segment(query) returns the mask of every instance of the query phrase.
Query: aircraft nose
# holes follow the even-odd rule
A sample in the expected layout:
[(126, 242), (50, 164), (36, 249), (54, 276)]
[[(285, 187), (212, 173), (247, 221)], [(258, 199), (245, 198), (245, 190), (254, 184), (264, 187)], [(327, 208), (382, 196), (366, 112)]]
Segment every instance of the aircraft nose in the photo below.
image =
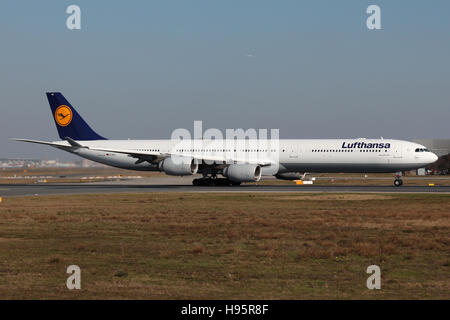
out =
[(436, 154), (432, 153), (430, 153), (430, 159), (431, 163), (432, 163), (436, 162), (439, 158)]

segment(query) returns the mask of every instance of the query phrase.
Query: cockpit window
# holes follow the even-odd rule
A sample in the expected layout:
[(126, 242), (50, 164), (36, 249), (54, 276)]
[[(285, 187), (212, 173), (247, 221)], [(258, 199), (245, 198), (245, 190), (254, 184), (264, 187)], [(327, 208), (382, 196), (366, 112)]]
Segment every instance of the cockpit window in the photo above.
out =
[(419, 148), (415, 149), (415, 152), (430, 152), (428, 149), (424, 148)]

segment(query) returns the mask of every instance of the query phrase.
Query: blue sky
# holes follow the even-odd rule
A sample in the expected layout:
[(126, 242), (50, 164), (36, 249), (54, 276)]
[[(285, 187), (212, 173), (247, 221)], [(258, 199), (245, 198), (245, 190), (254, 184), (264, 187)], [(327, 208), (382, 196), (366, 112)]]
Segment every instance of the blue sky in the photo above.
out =
[[(194, 120), (203, 120), (203, 128), (279, 128), (281, 138), (302, 138), (385, 137), (405, 139), (426, 138), (449, 138), (450, 98), (450, 18), (450, 1), (367, 1), (357, 0), (335, 1), (264, 1), (218, 1), (17, 1), (1, 2), (0, 21), (1, 56), (0, 65), (0, 157), (46, 158), (69, 158), (63, 152), (40, 146), (27, 145), (8, 141), (10, 137), (25, 137), (46, 140), (58, 140), (57, 134), (44, 93), (48, 91), (61, 91), (94, 129), (107, 138), (169, 138), (173, 129), (180, 128), (192, 129)], [(80, 5), (82, 13), (82, 30), (69, 31), (66, 27), (66, 7), (72, 4)], [(366, 28), (366, 9), (371, 3), (381, 6), (382, 30), (371, 31)]]

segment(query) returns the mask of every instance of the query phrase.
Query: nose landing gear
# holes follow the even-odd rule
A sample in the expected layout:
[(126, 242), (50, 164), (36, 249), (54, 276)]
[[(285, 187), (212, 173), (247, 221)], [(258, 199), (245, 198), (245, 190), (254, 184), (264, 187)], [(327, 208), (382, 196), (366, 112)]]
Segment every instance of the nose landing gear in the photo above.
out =
[(397, 173), (396, 172), (395, 177), (394, 186), (398, 187), (403, 185), (402, 174), (401, 172)]

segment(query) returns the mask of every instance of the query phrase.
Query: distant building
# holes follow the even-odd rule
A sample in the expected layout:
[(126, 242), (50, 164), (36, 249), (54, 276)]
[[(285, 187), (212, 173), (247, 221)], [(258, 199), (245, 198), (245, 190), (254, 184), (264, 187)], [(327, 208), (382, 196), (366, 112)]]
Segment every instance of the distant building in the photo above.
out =
[(65, 162), (57, 160), (48, 160), (26, 159), (0, 159), (0, 169), (19, 168), (62, 168), (81, 167), (85, 168), (94, 167), (98, 168), (101, 167), (105, 167), (105, 165), (98, 163), (85, 159), (81, 159), (74, 162)]
[(47, 160), (25, 159), (0, 159), (0, 168), (4, 169), (15, 168), (47, 168), (70, 167), (74, 167), (77, 165), (72, 162), (63, 162), (56, 160)]

